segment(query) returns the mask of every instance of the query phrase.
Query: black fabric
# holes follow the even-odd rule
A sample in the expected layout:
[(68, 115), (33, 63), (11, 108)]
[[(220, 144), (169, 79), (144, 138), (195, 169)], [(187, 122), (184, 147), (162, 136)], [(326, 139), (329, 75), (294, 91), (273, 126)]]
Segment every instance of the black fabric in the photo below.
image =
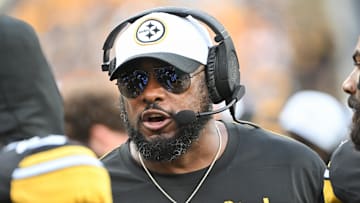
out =
[[(30, 147), (26, 149), (27, 146), (23, 145), (22, 147), (14, 147), (19, 145), (20, 142), (14, 142), (4, 147), (0, 151), (0, 163), (5, 163), (0, 165), (0, 203), (11, 203), (10, 196), (10, 186), (14, 169), (18, 167), (19, 162), (28, 156), (36, 153), (41, 152), (45, 153), (46, 150), (53, 149), (59, 146), (72, 145), (76, 145), (76, 143), (72, 141), (68, 141), (62, 145), (58, 145), (48, 144), (34, 148), (30, 148)], [(21, 148), (25, 150), (20, 152), (16, 151)], [(28, 140), (24, 140), (25, 143)]]
[[(293, 203), (317, 203), (323, 201), (322, 193), (323, 183), (322, 179), (325, 168), (324, 164), (317, 154), (304, 145), (298, 142), (264, 130), (250, 126), (232, 123), (227, 125), (229, 137), (226, 150), (216, 163), (213, 169), (204, 183), (191, 202), (195, 203), (236, 202), (251, 203), (262, 202)], [(169, 201), (155, 186), (146, 174), (141, 166), (136, 163), (131, 157), (129, 149), (129, 142), (114, 150), (103, 158), (102, 161), (110, 172), (112, 184), (114, 203), (127, 202), (168, 203)], [(189, 196), (207, 169), (191, 172), (193, 173), (164, 175), (152, 172), (155, 178), (166, 191), (178, 202), (184, 202)]]
[(64, 134), (62, 101), (51, 70), (46, 60), (35, 32), (29, 25), (21, 21), (5, 15), (0, 15), (0, 113), (0, 143), (5, 144), (11, 141), (24, 139), (35, 135)]
[(53, 76), (49, 66), (43, 54), (36, 34), (32, 28), (24, 22), (6, 15), (0, 15), (0, 164), (0, 203), (9, 202), (9, 192), (11, 173), (18, 163), (25, 155), (14, 152), (5, 152), (3, 148), (5, 145), (17, 140), (23, 140), (35, 136), (41, 137), (50, 134), (64, 134), (62, 101)]
[(333, 154), (331, 159), (329, 171), (330, 179), (334, 194), (335, 194), (338, 199), (345, 203), (356, 203), (360, 202), (360, 151), (356, 150), (352, 142), (348, 140), (347, 142), (338, 147)]
[(11, 203), (10, 196), (10, 185), (12, 174), (14, 170), (18, 165), (19, 162), (24, 158), (23, 154), (19, 154), (14, 151), (0, 151), (0, 159), (1, 163), (5, 163), (7, 164), (2, 164), (0, 168), (0, 202), (5, 203)]
[[(2, 163), (0, 166), (0, 203), (11, 203), (15, 201), (12, 201), (10, 196), (12, 188), (13, 174), (15, 169), (21, 168), (19, 163), (25, 159), (33, 155), (37, 156), (42, 155), (42, 157), (47, 157), (46, 153), (51, 154), (56, 150), (65, 146), (70, 146), (77, 147), (80, 149), (84, 146), (75, 141), (69, 140), (63, 135), (55, 135), (57, 139), (53, 139), (56, 140), (51, 142), (47, 141), (45, 145), (40, 137), (35, 138), (35, 137), (17, 142), (13, 142), (7, 145), (0, 150), (0, 163)], [(66, 157), (72, 157), (82, 155), (78, 153), (74, 154), (67, 154)], [(44, 198), (49, 198), (45, 195), (54, 193), (50, 190), (51, 191), (44, 191)], [(49, 159), (39, 158), (42, 162), (53, 161), (57, 161)], [(58, 137), (64, 139), (64, 143), (57, 143)], [(49, 139), (52, 135), (48, 136), (43, 136), (42, 139)], [(43, 168), (37, 168), (36, 171), (41, 171)], [(81, 198), (80, 192), (77, 198)], [(84, 169), (83, 173), (89, 172)], [(41, 184), (50, 184), (48, 182)], [(37, 197), (37, 194), (34, 194), (34, 197)], [(86, 188), (81, 190), (86, 191)], [(94, 170), (90, 172), (93, 174)], [(37, 144), (41, 142), (43, 144)], [(59, 152), (60, 154), (63, 152)], [(68, 167), (69, 169), (72, 167)], [(51, 172), (54, 173), (54, 171)], [(91, 186), (88, 187), (91, 188)]]

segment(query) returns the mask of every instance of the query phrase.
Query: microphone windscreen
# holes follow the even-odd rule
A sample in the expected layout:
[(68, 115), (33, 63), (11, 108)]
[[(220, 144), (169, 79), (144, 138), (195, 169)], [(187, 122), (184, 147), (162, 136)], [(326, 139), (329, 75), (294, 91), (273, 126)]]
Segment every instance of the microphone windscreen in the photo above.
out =
[(196, 115), (194, 111), (188, 110), (182, 110), (184, 111), (180, 111), (173, 116), (173, 118), (179, 126), (186, 125), (184, 124), (189, 124), (195, 121), (196, 119)]

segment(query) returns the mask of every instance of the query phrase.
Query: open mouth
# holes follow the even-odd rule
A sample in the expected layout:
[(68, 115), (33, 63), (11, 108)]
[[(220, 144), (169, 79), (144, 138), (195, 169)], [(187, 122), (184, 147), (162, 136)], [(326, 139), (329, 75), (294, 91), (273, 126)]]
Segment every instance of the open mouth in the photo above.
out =
[(143, 115), (142, 121), (147, 122), (160, 122), (165, 120), (167, 118), (164, 115), (160, 114), (144, 114), (144, 117)]
[(151, 109), (144, 111), (142, 115), (141, 116), (141, 120), (145, 128), (146, 128), (152, 131), (157, 131), (163, 128), (169, 123), (171, 122), (171, 116), (168, 114), (162, 111), (155, 109)]

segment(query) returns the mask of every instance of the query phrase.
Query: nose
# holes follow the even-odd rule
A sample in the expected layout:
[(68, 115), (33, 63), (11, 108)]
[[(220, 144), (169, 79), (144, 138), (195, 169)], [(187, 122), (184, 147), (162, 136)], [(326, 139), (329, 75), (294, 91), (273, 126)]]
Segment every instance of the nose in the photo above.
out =
[(166, 90), (160, 85), (158, 81), (154, 78), (154, 74), (150, 74), (149, 82), (148, 83), (146, 87), (140, 96), (143, 102), (145, 103), (152, 102), (150, 103), (163, 101), (166, 94)]
[(351, 95), (356, 93), (357, 89), (357, 87), (359, 80), (359, 75), (357, 69), (354, 69), (348, 76), (344, 81), (342, 85), (342, 87), (343, 91)]

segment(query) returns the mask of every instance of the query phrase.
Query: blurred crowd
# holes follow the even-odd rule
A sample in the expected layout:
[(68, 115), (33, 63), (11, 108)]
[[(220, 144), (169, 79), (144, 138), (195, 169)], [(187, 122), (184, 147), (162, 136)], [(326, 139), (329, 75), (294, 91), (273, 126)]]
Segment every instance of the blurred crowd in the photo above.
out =
[[(263, 127), (275, 131), (282, 132), (286, 131), (279, 123), (279, 114), (287, 99), (297, 91), (307, 89), (317, 90), (331, 95), (344, 104), (345, 96), (341, 89), (341, 82), (352, 66), (350, 57), (360, 29), (358, 25), (360, 18), (360, 2), (356, 0), (345, 1), (325, 0), (312, 1), (308, 0), (295, 1), (277, 0), (226, 0), (222, 1), (208, 0), (181, 0), (177, 1), (155, 0), (148, 1), (132, 0), (80, 0), (76, 1), (62, 0), (0, 0), (0, 12), (7, 13), (25, 20), (34, 26), (35, 30), (39, 33), (42, 44), (59, 84), (63, 84), (77, 72), (101, 72), (101, 61), (103, 40), (108, 32), (126, 17), (144, 9), (156, 6), (179, 6), (199, 8), (212, 14), (222, 22), (230, 33), (235, 43), (240, 64), (241, 80), (246, 87), (246, 93), (241, 105), (243, 118), (257, 123)], [(93, 83), (102, 83), (102, 80), (94, 80)], [(79, 81), (85, 78), (77, 77)]]

